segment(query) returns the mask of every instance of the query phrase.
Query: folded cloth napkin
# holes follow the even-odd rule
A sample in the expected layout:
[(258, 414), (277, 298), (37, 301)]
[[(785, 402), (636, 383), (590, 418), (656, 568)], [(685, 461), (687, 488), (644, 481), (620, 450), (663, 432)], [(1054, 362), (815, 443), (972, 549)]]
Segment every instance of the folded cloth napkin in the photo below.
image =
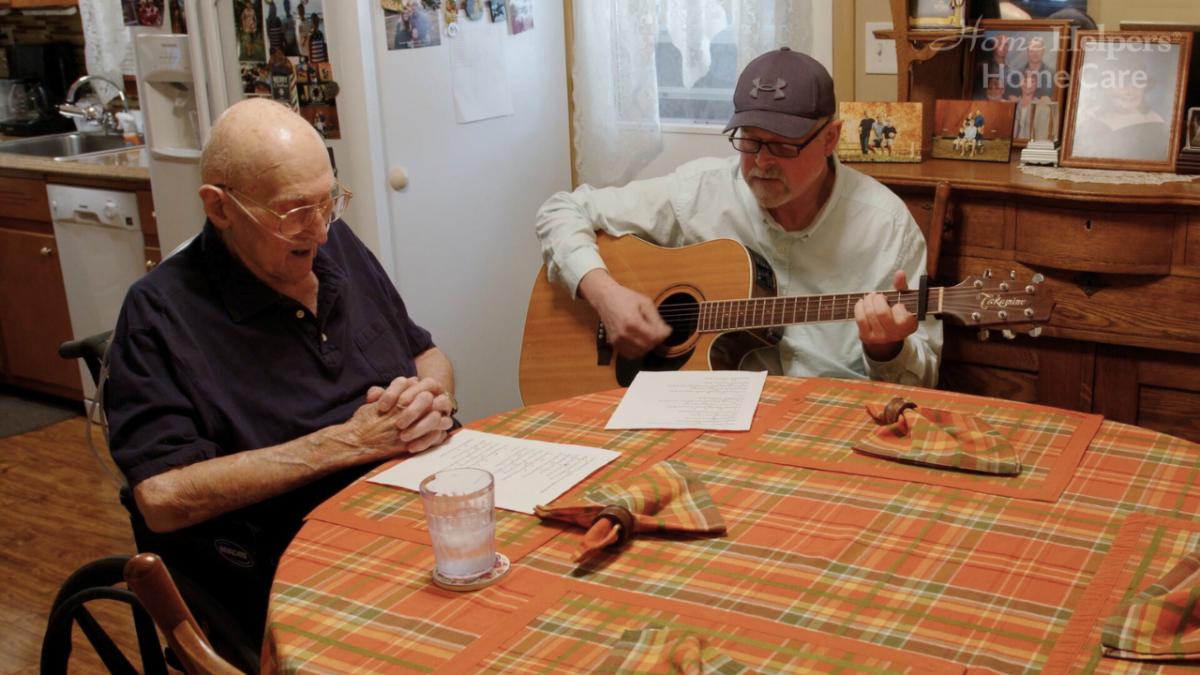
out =
[(1200, 658), (1200, 609), (1196, 606), (1200, 598), (1200, 552), (1187, 555), (1163, 577), (1130, 600), (1120, 605), (1105, 623), (1101, 638), (1105, 656), (1139, 660), (1176, 660)]
[(556, 502), (548, 506), (535, 506), (535, 513), (541, 518), (562, 520), (582, 526), (605, 531), (596, 536), (590, 531), (584, 542), (585, 555), (613, 543), (622, 543), (635, 532), (672, 531), (724, 534), (726, 525), (704, 485), (687, 465), (675, 460), (668, 460), (650, 467), (643, 473), (625, 478), (586, 493), (579, 497), (562, 503)]
[(867, 412), (879, 425), (854, 445), (854, 449), (864, 453), (910, 463), (1001, 475), (1018, 475), (1022, 469), (1019, 458), (1009, 442), (987, 423), (973, 416), (942, 410), (922, 408), (897, 396), (886, 406), (866, 404)]
[(647, 629), (625, 631), (606, 659), (593, 671), (593, 675), (758, 675), (756, 671), (723, 655), (698, 634), (682, 630)]

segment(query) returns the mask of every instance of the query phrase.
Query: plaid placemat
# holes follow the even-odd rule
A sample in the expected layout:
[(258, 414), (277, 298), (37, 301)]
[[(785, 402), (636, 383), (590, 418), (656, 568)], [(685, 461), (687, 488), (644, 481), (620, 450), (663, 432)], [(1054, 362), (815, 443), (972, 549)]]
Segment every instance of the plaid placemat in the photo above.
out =
[(812, 379), (805, 400), (792, 407), (777, 406), (773, 414), (757, 421), (750, 434), (735, 439), (722, 450), (722, 454), (749, 460), (945, 486), (985, 493), (1043, 501), (1057, 501), (1102, 421), (1102, 416), (1073, 413), (1051, 408), (929, 390), (903, 388), (903, 396), (921, 406), (976, 416), (994, 427), (1015, 448), (1023, 468), (1018, 476), (1002, 476), (960, 472), (938, 467), (912, 466), (852, 451), (856, 442), (870, 434), (877, 427), (863, 406), (868, 403), (882, 405), (898, 394), (898, 387), (875, 383)]
[(1101, 639), (1105, 622), (1121, 603), (1128, 601), (1163, 576), (1186, 556), (1200, 547), (1200, 523), (1140, 513), (1134, 513), (1125, 518), (1118, 534), (1103, 564), (1080, 603), (1044, 670), (1044, 675), (1084, 675), (1133, 672), (1161, 673), (1176, 672), (1200, 672), (1200, 661), (1163, 662), (1141, 662), (1105, 657)]
[[(639, 471), (673, 455), (697, 437), (699, 432), (692, 430), (609, 431), (604, 429), (605, 419), (568, 414), (539, 406), (501, 414), (471, 423), (467, 428), (494, 434), (524, 439), (573, 444), (619, 451), (621, 456), (596, 472), (567, 494), (572, 495), (598, 487), (610, 481)], [(368, 482), (370, 477), (403, 461), (398, 460), (386, 464), (348, 487), (309, 514), (307, 518), (337, 524), (372, 533), (424, 544), (430, 541), (419, 494), (403, 489)], [(498, 509), (496, 518), (497, 550), (515, 562), (550, 539), (567, 526), (558, 523), (544, 522), (535, 516)]]
[(711, 645), (731, 659), (766, 674), (783, 673), (901, 675), (959, 675), (966, 669), (953, 663), (816, 632), (797, 629), (750, 617), (682, 602), (662, 600), (593, 585), (548, 577), (543, 591), (514, 615), (438, 669), (436, 675), (465, 675), (469, 673), (538, 673), (577, 674), (592, 673), (607, 657), (626, 631), (656, 628), (690, 631), (704, 636)]

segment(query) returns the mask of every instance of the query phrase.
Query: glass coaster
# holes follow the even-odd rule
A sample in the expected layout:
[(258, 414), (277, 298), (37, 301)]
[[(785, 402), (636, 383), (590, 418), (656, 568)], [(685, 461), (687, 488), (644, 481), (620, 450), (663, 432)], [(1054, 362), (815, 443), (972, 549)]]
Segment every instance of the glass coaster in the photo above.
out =
[(511, 569), (511, 562), (504, 554), (496, 552), (493, 567), (477, 576), (464, 579), (452, 579), (441, 574), (435, 566), (432, 572), (432, 579), (437, 586), (446, 590), (457, 592), (467, 592), (482, 589), (495, 583), (504, 577)]

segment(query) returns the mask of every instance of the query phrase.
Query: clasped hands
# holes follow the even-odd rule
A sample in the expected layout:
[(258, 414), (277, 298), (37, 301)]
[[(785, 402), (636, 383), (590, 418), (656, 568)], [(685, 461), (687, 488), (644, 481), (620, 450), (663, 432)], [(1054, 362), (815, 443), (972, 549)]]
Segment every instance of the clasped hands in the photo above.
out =
[(419, 453), (444, 442), (453, 423), (451, 416), (452, 404), (439, 382), (433, 378), (401, 377), (392, 381), (386, 388), (375, 386), (368, 390), (366, 404), (360, 407), (346, 424), (358, 443), (364, 447), (405, 451), (411, 454)]

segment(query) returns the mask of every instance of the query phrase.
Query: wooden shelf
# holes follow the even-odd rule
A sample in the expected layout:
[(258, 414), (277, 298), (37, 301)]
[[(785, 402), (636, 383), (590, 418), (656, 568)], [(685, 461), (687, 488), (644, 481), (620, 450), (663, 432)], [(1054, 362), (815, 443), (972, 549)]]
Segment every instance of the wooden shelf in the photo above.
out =
[(962, 29), (906, 29), (899, 31), (892, 29), (874, 31), (874, 38), (892, 40), (903, 39), (917, 43), (925, 43), (951, 39), (966, 39), (979, 38), (983, 37), (983, 31), (974, 27)]
[(1200, 181), (1167, 183), (1162, 185), (1120, 185), (1043, 179), (1023, 172), (1020, 168), (1019, 151), (1014, 151), (1012, 160), (1008, 163), (967, 161), (943, 159), (926, 159), (919, 163), (854, 163), (849, 165), (889, 186), (927, 187), (932, 189), (938, 182), (946, 181), (952, 184), (955, 191), (969, 191), (1043, 198), (1061, 201), (1126, 204), (1131, 205), (1161, 205), (1193, 208), (1200, 207)]

